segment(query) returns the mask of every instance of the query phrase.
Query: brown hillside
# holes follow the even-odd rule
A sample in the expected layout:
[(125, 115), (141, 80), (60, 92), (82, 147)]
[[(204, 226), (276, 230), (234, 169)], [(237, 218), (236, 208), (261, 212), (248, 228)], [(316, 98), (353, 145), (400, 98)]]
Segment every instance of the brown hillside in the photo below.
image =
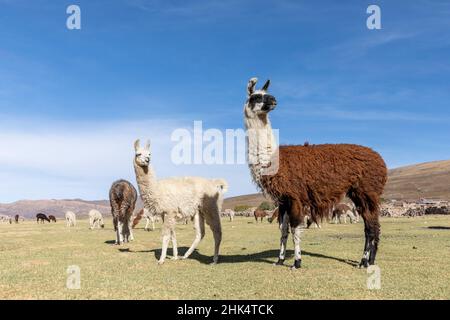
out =
[(415, 200), (419, 198), (432, 198), (446, 200), (450, 200), (450, 159), (443, 161), (437, 161), (402, 167), (389, 170), (389, 176), (383, 197), (386, 199), (409, 200)]

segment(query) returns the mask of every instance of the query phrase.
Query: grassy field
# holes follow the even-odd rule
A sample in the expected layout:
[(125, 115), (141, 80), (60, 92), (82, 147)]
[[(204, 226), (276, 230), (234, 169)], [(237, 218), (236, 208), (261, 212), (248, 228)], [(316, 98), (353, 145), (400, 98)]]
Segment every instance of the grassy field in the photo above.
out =
[[(121, 247), (112, 245), (114, 234), (111, 227), (111, 221), (107, 221), (105, 229), (92, 231), (88, 229), (87, 221), (80, 221), (75, 229), (67, 229), (62, 221), (52, 224), (39, 225), (32, 221), (16, 225), (0, 225), (0, 299), (242, 299), (450, 299), (450, 217), (427, 216), (416, 218), (387, 218), (382, 220), (382, 239), (377, 262), (381, 270), (381, 290), (368, 290), (366, 283), (368, 275), (366, 270), (355, 267), (360, 258), (363, 242), (363, 224), (345, 225), (324, 224), (321, 230), (313, 229), (304, 231), (302, 239), (303, 259), (303, 269), (293, 271), (286, 267), (273, 267), (278, 251), (279, 232), (276, 224), (256, 224), (250, 218), (236, 218), (234, 222), (223, 221), (224, 237), (221, 252), (221, 263), (215, 266), (209, 265), (212, 254), (212, 233), (208, 231), (198, 250), (187, 260), (173, 261), (169, 260), (162, 266), (156, 265), (160, 250), (160, 228), (152, 232), (144, 232), (142, 224), (135, 232), (136, 241)], [(193, 241), (194, 232), (191, 225), (180, 225), (177, 232), (181, 255)], [(81, 270), (81, 289), (66, 289), (67, 270), (68, 265), (78, 265)], [(292, 250), (288, 250), (287, 264), (292, 264)], [(291, 238), (287, 249), (292, 249)]]

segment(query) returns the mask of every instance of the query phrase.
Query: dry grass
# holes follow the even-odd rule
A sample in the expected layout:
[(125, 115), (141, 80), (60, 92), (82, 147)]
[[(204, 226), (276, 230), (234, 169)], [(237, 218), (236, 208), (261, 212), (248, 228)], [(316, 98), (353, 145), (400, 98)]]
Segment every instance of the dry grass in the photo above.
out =
[[(120, 247), (109, 244), (115, 238), (109, 220), (104, 230), (89, 231), (87, 221), (80, 221), (75, 229), (68, 230), (63, 223), (39, 225), (32, 221), (16, 225), (0, 225), (0, 299), (243, 299), (450, 299), (450, 217), (389, 218), (382, 220), (382, 241), (377, 262), (381, 268), (382, 290), (368, 290), (366, 286), (367, 270), (355, 268), (354, 264), (359, 261), (363, 240), (362, 224), (346, 225), (325, 224), (322, 230), (307, 230), (303, 235), (303, 268), (294, 272), (285, 267), (275, 267), (271, 264), (276, 261), (279, 233), (276, 225), (254, 223), (252, 219), (236, 218), (234, 222), (223, 221), (224, 230), (221, 263), (215, 266), (209, 265), (212, 254), (212, 236), (208, 229), (206, 237), (192, 257), (185, 261), (168, 261), (162, 267), (156, 264), (160, 246), (160, 230), (146, 232), (141, 229), (135, 231), (136, 242)], [(66, 270), (69, 265), (78, 265), (81, 269), (81, 290), (66, 289)], [(185, 226), (179, 225), (178, 230), (180, 252), (184, 252), (193, 239), (192, 225)], [(293, 248), (290, 240), (288, 249)], [(287, 263), (293, 263), (290, 256)], [(446, 228), (429, 228), (438, 226)]]

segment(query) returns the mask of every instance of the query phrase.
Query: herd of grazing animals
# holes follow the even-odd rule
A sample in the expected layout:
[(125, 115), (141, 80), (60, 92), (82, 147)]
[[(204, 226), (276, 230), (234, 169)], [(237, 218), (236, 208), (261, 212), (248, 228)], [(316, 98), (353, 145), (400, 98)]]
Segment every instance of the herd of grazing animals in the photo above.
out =
[[(294, 245), (294, 269), (301, 268), (301, 256), (300, 239), (303, 226), (315, 225), (320, 228), (320, 222), (330, 217), (337, 223), (349, 216), (351, 223), (358, 222), (359, 217), (363, 218), (365, 240), (360, 268), (375, 264), (380, 232), (379, 214), (380, 200), (387, 177), (386, 165), (379, 154), (367, 147), (349, 144), (297, 145), (277, 145), (268, 114), (277, 107), (277, 99), (268, 92), (270, 81), (266, 82), (261, 89), (256, 89), (257, 78), (251, 78), (247, 85), (247, 97), (244, 107), (244, 121), (247, 132), (247, 148), (248, 164), (253, 181), (260, 190), (275, 203), (276, 208), (268, 219), (269, 223), (277, 219), (281, 230), (280, 249), (276, 265), (284, 265), (288, 235), (292, 234)], [(199, 177), (177, 177), (165, 179), (157, 179), (151, 163), (150, 141), (143, 148), (137, 139), (134, 144), (134, 156), (133, 163), (139, 193), (131, 183), (125, 180), (119, 180), (113, 183), (109, 192), (109, 197), (117, 246), (135, 239), (132, 231), (143, 217), (146, 221), (145, 230), (155, 230), (155, 219), (162, 218), (162, 249), (158, 264), (164, 263), (169, 242), (173, 244), (173, 260), (178, 259), (177, 241), (175, 225), (192, 220), (195, 231), (195, 237), (192, 244), (182, 258), (188, 258), (205, 236), (205, 225), (209, 226), (213, 234), (214, 244), (213, 265), (219, 261), (219, 252), (222, 239), (222, 229), (220, 217), (224, 194), (229, 186), (224, 179), (207, 179)], [(103, 216), (98, 210), (90, 210), (89, 215), (90, 229), (104, 227)], [(65, 215), (66, 227), (76, 227), (76, 214), (68, 210)], [(56, 221), (55, 216), (38, 213), (36, 217), (38, 223)], [(269, 215), (267, 211), (258, 209), (253, 212), (256, 223)], [(133, 214), (139, 195), (145, 205), (134, 217)], [(234, 210), (227, 210), (223, 213), (233, 222)], [(346, 196), (354, 203), (354, 207), (340, 202)], [(0, 215), (0, 222), (13, 222), (11, 217)], [(15, 223), (21, 218), (16, 214)]]

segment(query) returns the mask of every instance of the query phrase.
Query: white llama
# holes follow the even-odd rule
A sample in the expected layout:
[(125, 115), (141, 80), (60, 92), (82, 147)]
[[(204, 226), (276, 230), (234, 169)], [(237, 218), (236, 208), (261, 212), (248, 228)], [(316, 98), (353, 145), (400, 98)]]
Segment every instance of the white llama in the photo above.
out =
[(224, 214), (223, 212), (224, 216), (229, 217), (229, 221), (232, 222), (234, 219), (235, 214), (234, 210), (230, 209), (225, 209)]
[(12, 221), (12, 218), (10, 216), (6, 215), (2, 215), (4, 214), (0, 215), (0, 222), (3, 223), (10, 223), (11, 225)]
[(71, 211), (67, 211), (65, 214), (66, 224), (67, 227), (75, 227), (76, 225), (76, 217), (75, 213)]
[(222, 179), (207, 179), (199, 177), (188, 177), (172, 178), (157, 180), (150, 162), (151, 158), (150, 145), (149, 141), (144, 148), (140, 147), (139, 139), (134, 143), (135, 153), (134, 166), (138, 185), (141, 197), (144, 203), (145, 208), (152, 212), (162, 216), (163, 220), (162, 237), (163, 235), (161, 256), (158, 263), (162, 264), (165, 260), (169, 241), (172, 240), (174, 256), (173, 260), (178, 258), (175, 228), (176, 221), (192, 217), (196, 234), (195, 238), (191, 246), (183, 257), (185, 259), (194, 251), (205, 234), (205, 222), (209, 225), (213, 233), (215, 244), (213, 263), (218, 263), (219, 249), (222, 236), (220, 213), (223, 200), (223, 193), (226, 193), (227, 185), (226, 181)]
[(104, 228), (104, 223), (102, 214), (97, 210), (93, 209), (89, 211), (89, 219), (90, 229), (93, 230), (97, 225), (97, 228)]

